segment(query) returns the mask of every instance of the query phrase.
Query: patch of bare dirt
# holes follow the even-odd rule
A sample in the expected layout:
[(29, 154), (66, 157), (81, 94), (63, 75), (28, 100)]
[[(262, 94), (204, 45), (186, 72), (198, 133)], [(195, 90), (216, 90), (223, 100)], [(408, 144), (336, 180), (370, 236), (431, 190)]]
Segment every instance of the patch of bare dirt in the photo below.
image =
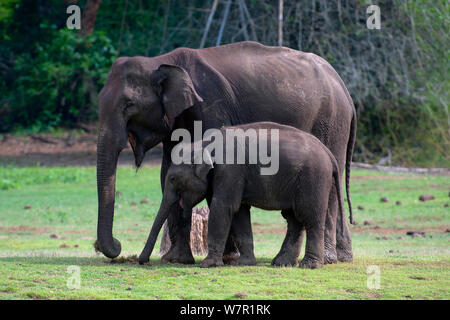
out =
[(7, 233), (29, 233), (40, 234), (47, 233), (49, 229), (46, 227), (32, 227), (19, 225), (19, 226), (0, 227), (0, 232)]
[(375, 227), (365, 228), (351, 228), (351, 233), (359, 234), (360, 233), (368, 233), (385, 234), (383, 235), (392, 234), (401, 234), (406, 235), (407, 232), (411, 232), (412, 230), (417, 232), (432, 233), (446, 233), (447, 227), (445, 226), (434, 227), (421, 229), (419, 230), (413, 230), (413, 228), (383, 228), (379, 226), (373, 226)]
[[(419, 230), (415, 230), (414, 228), (384, 228), (377, 225), (374, 225), (369, 227), (353, 226), (350, 227), (350, 231), (355, 234), (368, 233), (387, 235), (393, 234), (406, 236), (407, 232), (415, 231), (416, 232), (422, 232), (426, 234), (446, 233), (450, 232), (447, 226), (441, 226), (428, 228), (424, 228)], [(277, 234), (282, 235), (286, 234), (286, 227), (275, 227), (268, 225), (266, 226), (258, 224), (252, 224), (253, 234)]]
[(372, 292), (367, 292), (367, 294), (370, 298), (375, 299), (380, 299), (382, 296), (379, 294)]
[(108, 263), (114, 263), (118, 264), (127, 263), (136, 264), (138, 263), (138, 259), (137, 255), (132, 255), (125, 257), (121, 256), (117, 258), (116, 258), (106, 261)]
[[(366, 176), (353, 176), (351, 177), (351, 181), (359, 181), (378, 180), (398, 180), (411, 179), (411, 176), (388, 176), (372, 175), (368, 175)], [(417, 176), (417, 178), (427, 178), (425, 177)]]
[[(56, 136), (51, 134), (32, 134), (17, 136), (10, 134), (2, 134), (0, 141), (0, 165), (6, 165), (11, 164), (15, 166), (36, 166), (36, 165), (48, 167), (55, 166), (96, 166), (97, 136), (97, 129), (95, 125), (86, 125), (83, 132), (73, 130), (69, 130)], [(162, 146), (161, 144), (147, 152), (143, 165), (159, 165), (162, 157)], [(119, 158), (119, 165), (134, 165), (134, 156), (129, 143), (127, 148), (123, 150)]]
[(265, 226), (257, 223), (253, 223), (252, 226), (253, 235), (254, 234), (285, 234), (287, 229), (285, 228), (287, 227), (274, 227), (270, 225)]
[(374, 164), (363, 163), (357, 162), (352, 162), (352, 168), (360, 168), (364, 169), (377, 171), (391, 173), (397, 173), (420, 174), (432, 174), (450, 176), (450, 168), (417, 168), (403, 167), (389, 166), (385, 166)]

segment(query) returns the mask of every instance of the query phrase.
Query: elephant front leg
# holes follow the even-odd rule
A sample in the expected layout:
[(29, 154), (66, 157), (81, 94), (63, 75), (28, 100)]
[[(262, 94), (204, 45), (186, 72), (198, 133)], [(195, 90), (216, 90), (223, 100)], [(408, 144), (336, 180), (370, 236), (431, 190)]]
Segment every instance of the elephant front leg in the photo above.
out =
[(297, 265), (305, 232), (303, 227), (295, 217), (292, 210), (283, 210), (282, 213), (283, 217), (287, 220), (287, 230), (286, 235), (281, 248), (279, 252), (276, 256), (272, 261), (271, 264), (275, 266), (293, 266)]
[(228, 235), (230, 230), (233, 211), (229, 206), (224, 204), (225, 202), (214, 199), (211, 204), (208, 225), (208, 256), (202, 261), (201, 266), (205, 268), (221, 266), (224, 264), (222, 258)]
[(174, 213), (169, 213), (168, 222), (169, 237), (171, 242), (171, 246), (168, 252), (162, 256), (161, 261), (166, 262), (186, 264), (194, 264), (195, 262), (190, 246), (191, 215), (187, 218), (183, 217), (183, 209), (177, 205), (174, 210), (178, 211)]
[[(171, 246), (168, 252), (162, 256), (161, 261), (166, 262), (186, 264), (194, 264), (195, 262), (190, 246), (190, 240), (191, 216), (187, 219), (183, 217), (183, 209), (178, 205), (173, 207), (173, 212), (170, 212), (167, 219), (169, 235)], [(162, 192), (164, 190), (165, 177), (171, 164), (171, 147), (170, 143), (164, 142), (163, 145), (163, 156), (160, 175)]]
[[(239, 253), (239, 255), (233, 265), (256, 265), (256, 259), (254, 255), (253, 239), (253, 235), (252, 231), (250, 213), (250, 206), (246, 205), (241, 205), (238, 211), (233, 215), (230, 233), (232, 239), (236, 245)], [(224, 258), (224, 263), (228, 263), (227, 262)]]
[[(224, 264), (233, 265), (235, 265), (237, 260), (240, 256), (239, 250), (237, 245), (235, 241), (235, 237), (236, 233), (234, 232), (233, 223), (232, 224), (231, 229), (227, 239), (222, 259), (223, 259)], [(213, 189), (209, 188), (206, 196), (206, 200), (209, 208), (211, 208), (212, 196), (212, 190)], [(233, 220), (234, 222), (234, 217)]]

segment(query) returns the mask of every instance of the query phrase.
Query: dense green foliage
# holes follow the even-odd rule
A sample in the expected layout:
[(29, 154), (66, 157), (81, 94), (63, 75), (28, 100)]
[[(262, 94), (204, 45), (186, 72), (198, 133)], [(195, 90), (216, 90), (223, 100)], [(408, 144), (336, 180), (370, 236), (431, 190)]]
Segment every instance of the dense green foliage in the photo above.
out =
[(81, 38), (75, 33), (61, 29), (53, 33), (52, 41), (48, 44), (37, 45), (37, 54), (34, 60), (28, 52), (17, 58), (14, 70), (21, 75), (16, 82), (16, 88), (21, 94), (17, 102), (18, 109), (10, 115), (14, 117), (12, 122), (27, 126), (37, 127), (38, 130), (61, 125), (68, 125), (83, 120), (91, 120), (96, 118), (95, 98), (98, 90), (106, 79), (110, 67), (115, 57), (115, 50), (111, 43), (110, 39), (100, 32), (96, 32), (85, 38)]
[[(381, 9), (381, 30), (371, 30), (366, 27), (368, 1), (294, 1), (284, 0), (284, 29), (283, 44), (289, 47), (320, 54), (334, 66), (345, 82), (357, 106), (359, 122), (355, 160), (374, 161), (390, 153), (393, 163), (448, 166), (450, 145), (449, 86), (449, 48), (450, 10), (448, 1), (402, 0), (378, 1)], [(4, 0), (0, 5), (0, 131), (42, 131), (55, 126), (70, 126), (79, 122), (97, 120), (97, 95), (104, 82), (111, 64), (116, 57), (126, 55), (153, 56), (167, 52), (179, 46), (199, 47), (213, 0), (139, 0), (103, 1), (98, 12), (94, 33), (86, 37), (66, 28), (67, 2), (56, 0)], [(240, 3), (233, 0), (221, 43), (226, 43), (250, 39), (269, 45), (277, 45), (277, 0), (245, 0), (249, 13), (242, 24)], [(226, 4), (220, 2), (204, 46), (215, 46)], [(83, 11), (86, 1), (79, 0), (78, 4)]]
[[(45, 39), (30, 39), (29, 33), (13, 35), (7, 39), (11, 49), (15, 49), (21, 53), (14, 57), (9, 77), (2, 83), (4, 92), (0, 124), (3, 130), (26, 129), (33, 131), (40, 131), (63, 125), (67, 126), (77, 122), (96, 119), (97, 115), (96, 100), (97, 93), (105, 81), (110, 67), (116, 56), (116, 51), (111, 42), (104, 32), (98, 30), (85, 38), (70, 30), (61, 27), (44, 18), (37, 27), (41, 35), (45, 33)], [(21, 6), (17, 5), (17, 16), (22, 13)], [(27, 43), (17, 43), (18, 40), (31, 41)], [(28, 7), (24, 12), (30, 13)], [(16, 22), (9, 26), (12, 28)]]

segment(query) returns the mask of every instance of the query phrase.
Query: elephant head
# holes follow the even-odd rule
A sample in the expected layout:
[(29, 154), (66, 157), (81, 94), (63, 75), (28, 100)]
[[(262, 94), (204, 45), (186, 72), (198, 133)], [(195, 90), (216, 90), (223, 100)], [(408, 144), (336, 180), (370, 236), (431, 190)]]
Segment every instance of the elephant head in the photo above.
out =
[(192, 215), (192, 208), (203, 200), (206, 196), (208, 188), (208, 173), (214, 167), (208, 149), (205, 149), (202, 160), (197, 162), (194, 155), (192, 158), (192, 164), (172, 164), (167, 173), (165, 183), (162, 202), (160, 208), (152, 226), (147, 242), (139, 258), (141, 264), (148, 262), (156, 241), (158, 234), (169, 214), (173, 206), (179, 203), (183, 209), (183, 213), (186, 217)]
[(197, 93), (189, 75), (183, 68), (173, 65), (162, 64), (158, 66), (151, 58), (134, 57), (132, 58), (119, 58), (113, 65), (104, 86), (99, 95), (99, 111), (100, 121), (97, 149), (98, 222), (97, 233), (97, 247), (106, 256), (110, 258), (118, 257), (121, 250), (120, 242), (112, 237), (114, 211), (116, 171), (118, 157), (129, 141), (134, 153), (136, 166), (140, 167), (146, 151), (158, 144), (170, 135), (175, 122), (175, 118), (187, 109), (203, 100)]

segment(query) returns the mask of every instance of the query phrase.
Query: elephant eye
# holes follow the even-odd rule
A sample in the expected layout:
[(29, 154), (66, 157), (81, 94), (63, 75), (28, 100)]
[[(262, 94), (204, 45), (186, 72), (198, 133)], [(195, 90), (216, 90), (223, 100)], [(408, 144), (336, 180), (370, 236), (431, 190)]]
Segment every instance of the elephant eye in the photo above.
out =
[(133, 102), (129, 101), (125, 103), (125, 110), (133, 106)]

